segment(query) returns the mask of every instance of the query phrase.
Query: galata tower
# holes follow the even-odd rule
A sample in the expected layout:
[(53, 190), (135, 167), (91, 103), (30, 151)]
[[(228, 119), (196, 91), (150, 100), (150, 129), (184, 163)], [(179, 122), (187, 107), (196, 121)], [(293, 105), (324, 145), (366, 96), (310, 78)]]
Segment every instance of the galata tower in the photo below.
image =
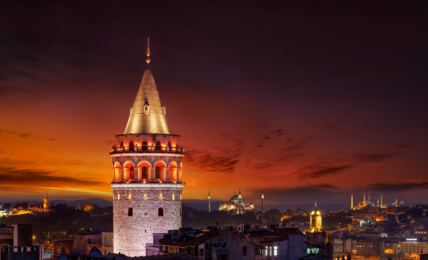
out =
[(182, 189), (185, 185), (182, 179), (182, 159), (184, 155), (183, 147), (179, 145), (179, 136), (171, 133), (166, 117), (166, 108), (161, 103), (159, 94), (150, 67), (150, 50), (148, 42), (147, 51), (147, 65), (126, 126), (124, 133), (116, 136), (116, 144), (112, 148), (111, 152), (113, 171), (113, 179), (111, 185), (113, 189), (113, 229), (114, 253), (120, 253), (130, 256), (146, 256), (146, 243), (153, 243), (153, 233), (165, 233), (169, 230), (180, 229), (182, 222)]

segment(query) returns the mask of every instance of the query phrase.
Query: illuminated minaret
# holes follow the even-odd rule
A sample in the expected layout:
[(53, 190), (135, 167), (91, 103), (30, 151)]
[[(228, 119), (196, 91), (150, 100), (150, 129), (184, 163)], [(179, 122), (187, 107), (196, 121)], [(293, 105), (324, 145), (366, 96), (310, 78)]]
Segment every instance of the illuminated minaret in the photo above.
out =
[[(112, 159), (113, 175), (111, 186), (113, 190), (113, 243), (114, 253), (121, 253), (129, 257), (146, 256), (146, 245), (153, 243), (153, 233), (168, 233), (168, 230), (178, 230), (182, 224), (182, 189), (185, 184), (182, 178), (182, 171), (183, 165), (182, 160), (184, 153), (183, 147), (178, 146), (180, 136), (171, 133), (166, 117), (166, 108), (162, 105), (150, 66), (150, 51), (148, 42), (147, 51), (147, 65), (127, 122), (124, 133), (115, 136), (115, 143), (110, 153)], [(123, 95), (123, 91), (118, 88), (117, 95)]]
[(363, 204), (364, 208), (366, 205), (366, 199), (365, 192), (364, 190)]
[(261, 212), (264, 213), (265, 213), (264, 206), (264, 193), (262, 189), (261, 202)]
[(396, 198), (395, 207), (398, 207), (398, 199), (396, 195)]
[(211, 212), (210, 199), (210, 191), (208, 191), (208, 211)]
[(353, 193), (351, 193), (351, 209), (353, 209)]
[(382, 190), (381, 192), (380, 203), (381, 207), (383, 207), (383, 203), (382, 194)]
[(241, 198), (241, 192), (239, 189), (239, 193), (238, 206), (238, 213), (236, 214), (242, 214), (241, 200), (242, 196)]
[(377, 206), (379, 209), (379, 199), (377, 199)]
[(370, 202), (370, 189), (368, 192), (368, 202)]

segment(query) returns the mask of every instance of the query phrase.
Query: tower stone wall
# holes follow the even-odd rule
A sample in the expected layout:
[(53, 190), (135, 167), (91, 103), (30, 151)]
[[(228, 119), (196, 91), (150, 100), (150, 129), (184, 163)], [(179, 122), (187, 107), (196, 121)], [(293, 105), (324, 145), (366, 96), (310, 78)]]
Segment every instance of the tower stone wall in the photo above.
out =
[[(181, 228), (182, 216), (182, 205), (181, 201), (183, 184), (160, 184), (156, 183), (150, 184), (138, 184), (131, 183), (127, 184), (112, 184), (114, 200), (113, 203), (114, 212), (113, 225), (114, 251), (117, 253), (122, 253), (128, 256), (146, 256), (145, 248), (147, 243), (153, 243), (153, 233), (166, 233), (170, 230), (174, 230)], [(159, 210), (161, 207), (163, 216), (159, 216)], [(132, 209), (132, 216), (129, 216), (129, 209)]]

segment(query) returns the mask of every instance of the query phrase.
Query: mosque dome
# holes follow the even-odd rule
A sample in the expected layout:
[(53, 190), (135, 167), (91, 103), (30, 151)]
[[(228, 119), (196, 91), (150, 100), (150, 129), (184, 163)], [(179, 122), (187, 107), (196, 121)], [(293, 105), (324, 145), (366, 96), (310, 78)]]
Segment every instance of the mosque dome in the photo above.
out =
[[(238, 203), (239, 201), (239, 195), (236, 195), (232, 196), (230, 200), (229, 201), (229, 202)], [(246, 204), (246, 202), (241, 196), (241, 204)]]

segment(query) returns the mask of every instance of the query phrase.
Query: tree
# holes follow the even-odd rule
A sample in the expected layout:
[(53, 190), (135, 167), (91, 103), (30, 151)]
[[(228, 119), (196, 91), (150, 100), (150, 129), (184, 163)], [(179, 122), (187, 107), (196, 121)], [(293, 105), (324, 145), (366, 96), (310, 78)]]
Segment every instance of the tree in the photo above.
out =
[(3, 208), (8, 209), (9, 209), (13, 206), (9, 203), (5, 203), (3, 206)]
[(302, 210), (299, 206), (295, 211), (296, 214), (300, 214), (300, 213)]
[(293, 210), (291, 209), (287, 209), (286, 213), (289, 214), (293, 214)]

